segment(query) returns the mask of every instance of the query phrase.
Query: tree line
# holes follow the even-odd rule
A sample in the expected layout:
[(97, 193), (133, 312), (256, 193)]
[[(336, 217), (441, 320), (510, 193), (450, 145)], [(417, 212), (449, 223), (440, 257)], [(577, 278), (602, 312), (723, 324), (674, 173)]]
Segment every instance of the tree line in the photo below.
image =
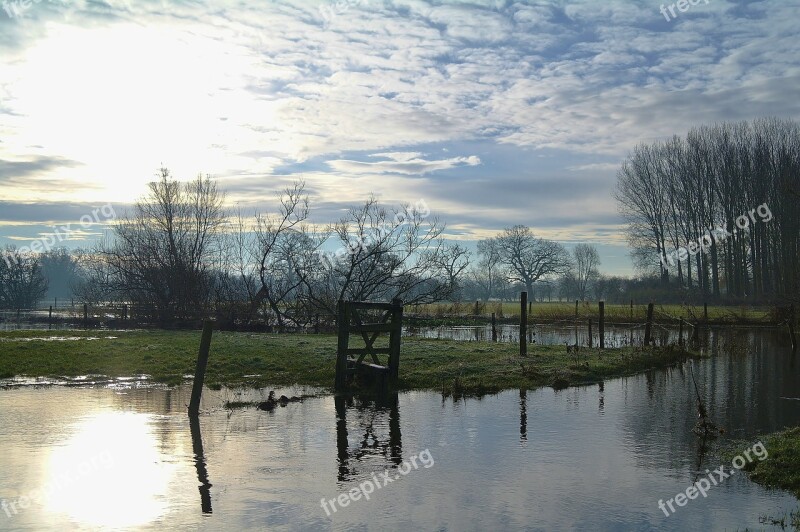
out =
[(637, 266), (643, 271), (657, 275), (663, 286), (680, 288), (684, 295), (733, 301), (775, 301), (796, 296), (800, 281), (798, 266), (800, 235), (800, 129), (795, 121), (770, 118), (748, 122), (724, 123), (691, 129), (685, 137), (674, 136), (667, 140), (637, 145), (624, 162), (618, 174), (616, 197), (620, 211), (627, 223), (627, 234)]

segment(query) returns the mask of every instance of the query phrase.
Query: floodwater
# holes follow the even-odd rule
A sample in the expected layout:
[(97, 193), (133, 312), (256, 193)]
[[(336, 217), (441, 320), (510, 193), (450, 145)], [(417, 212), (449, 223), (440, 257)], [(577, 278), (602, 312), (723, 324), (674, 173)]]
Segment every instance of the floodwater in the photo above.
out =
[[(165, 388), (127, 380), (99, 386), (8, 386), (0, 390), (0, 516), (1, 530), (197, 530), (679, 530), (770, 529), (763, 517), (780, 518), (799, 506), (792, 494), (765, 490), (737, 472), (667, 517), (657, 506), (721, 465), (720, 447), (737, 438), (755, 443), (760, 433), (800, 424), (800, 363), (780, 331), (750, 331), (704, 333), (712, 358), (638, 376), (607, 381), (603, 386), (504, 392), (494, 396), (452, 402), (433, 392), (409, 392), (377, 400), (316, 396), (267, 412), (252, 409), (225, 410), (225, 401), (265, 400), (268, 390), (205, 390), (199, 423), (191, 424), (185, 412), (191, 387)], [(713, 420), (727, 431), (721, 439), (703, 445), (691, 431), (696, 419), (690, 364)], [(380, 485), (370, 496), (335, 501), (336, 511), (322, 509), (321, 499), (331, 500), (376, 478)], [(276, 389), (277, 395), (312, 395), (315, 389)]]

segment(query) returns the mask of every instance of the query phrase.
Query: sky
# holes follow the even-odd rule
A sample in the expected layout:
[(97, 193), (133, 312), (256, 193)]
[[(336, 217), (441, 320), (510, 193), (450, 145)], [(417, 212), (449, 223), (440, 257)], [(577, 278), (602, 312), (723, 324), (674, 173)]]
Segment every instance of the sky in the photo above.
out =
[[(797, 119), (800, 114), (800, 42), (796, 28), (800, 15), (800, 0), (693, 0), (681, 5), (651, 1), (426, 1), (409, 0), (269, 1), (146, 1), (0, 0), (0, 244), (25, 245), (106, 205), (121, 213), (141, 195), (162, 165), (182, 181), (209, 173), (227, 193), (227, 203), (249, 212), (275, 210), (275, 193), (301, 178), (311, 199), (312, 222), (336, 221), (347, 207), (363, 202), (371, 192), (388, 205), (422, 201), (447, 224), (446, 236), (473, 249), (475, 242), (514, 224), (529, 225), (537, 236), (557, 240), (569, 248), (583, 242), (599, 247), (603, 273), (633, 274), (622, 221), (613, 198), (617, 169), (634, 145), (682, 135), (694, 126), (772, 116)], [(63, 245), (89, 247), (105, 230), (105, 219), (69, 231)]]

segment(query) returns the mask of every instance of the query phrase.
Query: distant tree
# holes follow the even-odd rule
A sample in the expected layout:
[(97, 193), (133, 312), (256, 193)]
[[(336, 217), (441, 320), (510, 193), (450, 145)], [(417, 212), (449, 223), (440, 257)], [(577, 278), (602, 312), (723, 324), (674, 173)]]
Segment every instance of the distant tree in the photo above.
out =
[(570, 258), (564, 247), (555, 242), (535, 237), (529, 227), (519, 225), (506, 229), (499, 235), (495, 239), (501, 262), (506, 268), (508, 279), (512, 282), (519, 282), (524, 285), (529, 294), (533, 294), (533, 287), (534, 283), (546, 277), (565, 273), (570, 268)]
[(124, 299), (150, 307), (160, 321), (199, 315), (206, 311), (210, 300), (212, 271), (220, 264), (221, 243), (220, 236), (226, 222), (226, 214), (223, 208), (224, 196), (210, 177), (199, 176), (191, 182), (180, 182), (172, 178), (168, 170), (162, 167), (158, 174), (158, 180), (149, 184), (149, 194), (136, 203), (132, 211), (119, 218), (114, 227), (114, 238), (101, 246), (96, 255), (104, 263), (94, 270), (101, 274), (90, 282), (106, 282)]
[(75, 257), (65, 248), (57, 248), (42, 253), (39, 258), (42, 268), (43, 273), (48, 282), (48, 290), (46, 296), (49, 299), (58, 298), (67, 299), (73, 297), (73, 287), (79, 280), (80, 273), (78, 263)]
[[(458, 286), (457, 277), (450, 274), (461, 269), (459, 265), (463, 260), (463, 255), (439, 238), (444, 228), (435, 217), (429, 218), (429, 213), (411, 205), (389, 210), (380, 205), (376, 198), (371, 197), (361, 206), (351, 208), (345, 216), (329, 228), (332, 238), (340, 247), (335, 253), (316, 252), (316, 267), (301, 273), (305, 289), (304, 296), (313, 304), (331, 313), (335, 312), (337, 301), (341, 299), (369, 301), (401, 298), (407, 304), (434, 302), (451, 298)], [(444, 266), (454, 257), (455, 268), (451, 273)]]
[(573, 251), (573, 268), (575, 280), (577, 284), (577, 297), (582, 300), (585, 300), (593, 283), (599, 274), (597, 268), (600, 263), (599, 254), (594, 246), (587, 244), (578, 244)]
[(32, 253), (20, 253), (15, 247), (9, 246), (2, 253), (0, 264), (0, 308), (15, 309), (32, 309), (43, 298), (47, 291), (47, 280), (44, 274), (39, 256)]

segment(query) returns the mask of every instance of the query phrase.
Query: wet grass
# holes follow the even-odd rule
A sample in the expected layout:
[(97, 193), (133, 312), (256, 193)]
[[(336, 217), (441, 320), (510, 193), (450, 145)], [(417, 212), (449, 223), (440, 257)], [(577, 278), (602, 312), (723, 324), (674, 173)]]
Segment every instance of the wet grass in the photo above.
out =
[[(529, 346), (529, 357), (520, 358), (517, 344), (465, 342), (404, 337), (403, 342), (398, 389), (436, 389), (448, 394), (463, 395), (492, 393), (503, 389), (586, 384), (601, 382), (606, 379), (674, 365), (697, 355), (671, 347), (642, 349), (631, 347), (601, 351), (585, 349), (576, 354), (567, 354), (564, 346)], [(89, 374), (113, 377), (148, 375), (155, 381), (177, 385), (193, 375), (200, 338), (199, 331), (142, 330), (138, 331), (20, 331), (0, 332), (0, 375), (11, 376), (72, 377)], [(334, 361), (337, 341), (335, 335), (281, 335), (214, 331), (206, 381), (210, 387), (229, 386), (263, 387), (269, 385), (306, 385), (330, 388), (334, 380)], [(78, 338), (64, 341), (46, 341), (53, 336)], [(350, 346), (357, 346), (360, 339), (353, 338)]]
[(762, 461), (756, 460), (745, 465), (744, 469), (753, 481), (766, 487), (786, 490), (791, 492), (800, 499), (800, 427), (795, 427), (786, 430), (770, 434), (760, 438), (768, 452), (768, 458)]

